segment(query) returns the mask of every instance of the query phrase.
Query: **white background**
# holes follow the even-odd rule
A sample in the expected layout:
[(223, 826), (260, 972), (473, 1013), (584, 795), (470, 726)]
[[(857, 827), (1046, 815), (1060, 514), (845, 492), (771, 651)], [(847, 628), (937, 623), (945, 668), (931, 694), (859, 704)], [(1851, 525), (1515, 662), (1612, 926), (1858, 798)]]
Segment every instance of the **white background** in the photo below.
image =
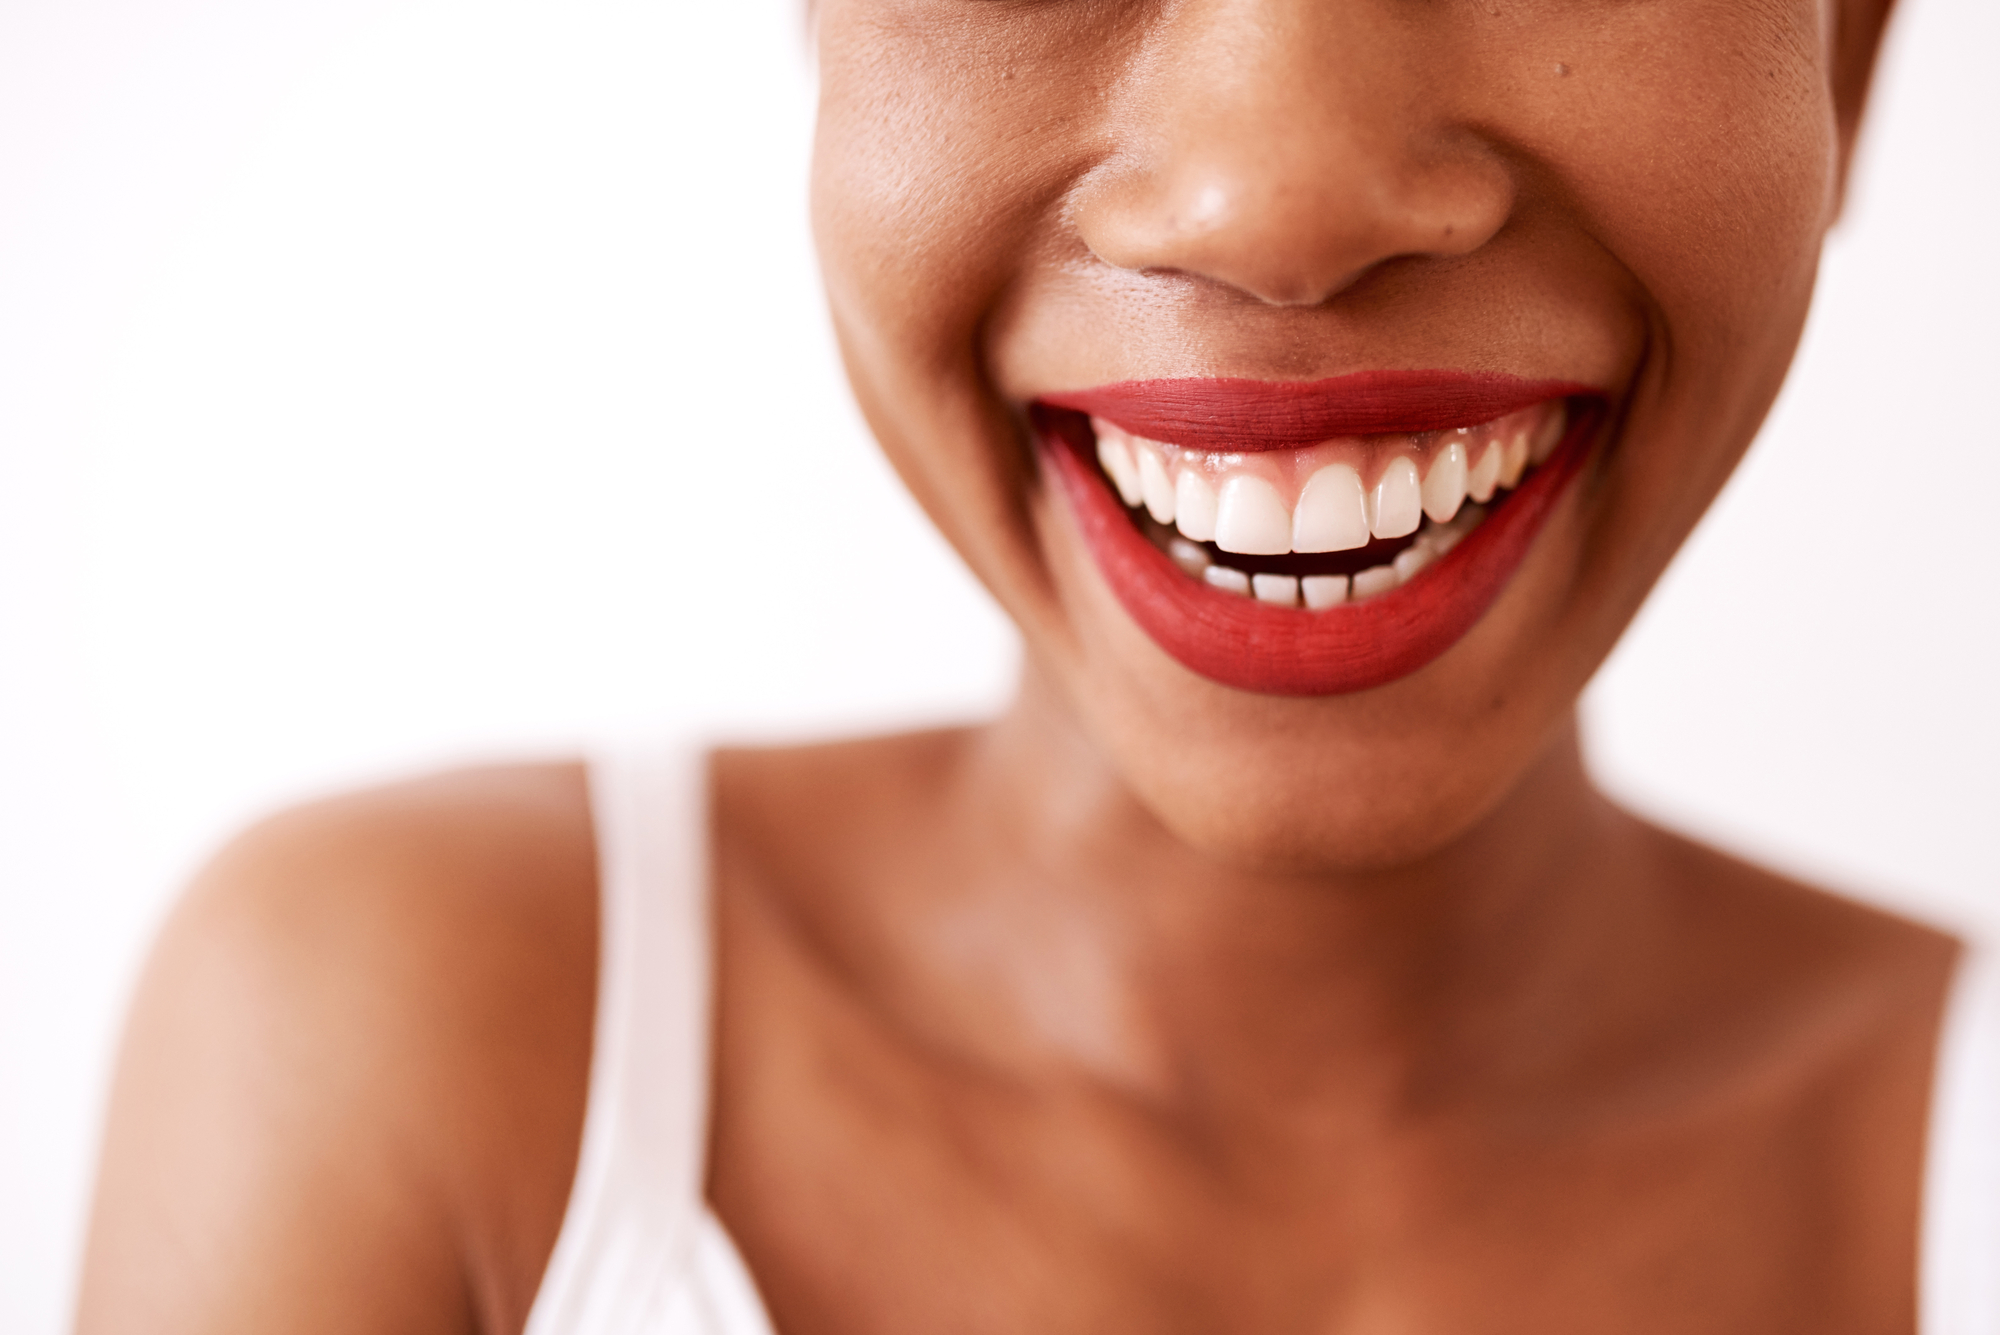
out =
[[(783, 734), (979, 713), (1003, 698), (1015, 654), (1011, 632), (876, 461), (843, 391), (818, 303), (802, 203), (811, 90), (798, 11), (788, 0), (693, 4), (479, 0), (0, 0), (0, 1331), (46, 1335), (63, 1325), (110, 1042), (137, 957), (173, 886), (224, 833), (260, 810), (330, 787), (469, 758), (555, 752), (596, 736), (697, 727)], [(1807, 348), (1763, 442), (1662, 587), (1587, 702), (1595, 763), (1614, 789), (1662, 817), (1778, 863), (1949, 921), (2000, 921), (1995, 615), (1996, 339), (2000, 9), (1987, 0), (1915, 0), (1898, 31), (1850, 217), (1832, 250)]]

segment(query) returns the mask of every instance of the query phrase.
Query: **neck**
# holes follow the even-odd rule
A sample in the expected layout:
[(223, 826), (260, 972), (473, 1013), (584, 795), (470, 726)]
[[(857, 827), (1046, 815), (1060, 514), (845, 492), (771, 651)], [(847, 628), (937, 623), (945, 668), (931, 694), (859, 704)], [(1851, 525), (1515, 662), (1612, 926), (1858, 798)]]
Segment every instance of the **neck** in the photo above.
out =
[(1187, 846), (1145, 809), (1073, 725), (1047, 688), (1031, 676), (1012, 710), (968, 749), (955, 794), (967, 832), (982, 824), (998, 838), (968, 894), (978, 905), (977, 950), (960, 980), (996, 990), (985, 1014), (1016, 1031), (1015, 1052), (1071, 1064), (1151, 1101), (1260, 1100), (1325, 1095), (1397, 1105), (1540, 1087), (1589, 1061), (1645, 992), (1647, 944), (1661, 921), (1643, 827), (1601, 798), (1583, 771), (1574, 724), (1562, 730), (1498, 807), (1450, 842), (1405, 865), (1364, 871), (1232, 865)]

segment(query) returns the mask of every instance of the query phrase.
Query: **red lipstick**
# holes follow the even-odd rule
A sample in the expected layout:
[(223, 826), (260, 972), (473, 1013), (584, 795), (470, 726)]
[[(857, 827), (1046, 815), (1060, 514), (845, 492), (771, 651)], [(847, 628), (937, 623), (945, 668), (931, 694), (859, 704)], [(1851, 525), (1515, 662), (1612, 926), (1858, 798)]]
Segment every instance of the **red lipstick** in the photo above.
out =
[[(1382, 685), (1419, 670), (1443, 654), (1480, 620), (1515, 572), (1563, 492), (1578, 475), (1603, 413), (1603, 393), (1574, 383), (1434, 372), (1378, 372), (1307, 383), (1231, 380), (1131, 382), (1042, 398), (1030, 410), (1038, 436), (1077, 518), (1088, 549), (1124, 609), (1160, 647), (1190, 670), (1226, 686), (1257, 693), (1301, 696), (1349, 693)], [(1271, 606), (1191, 579), (1142, 533), (1096, 468), (1094, 435), (1087, 414), (1096, 413), (1139, 435), (1200, 449), (1242, 451), (1294, 448), (1338, 436), (1469, 427), (1558, 396), (1573, 399), (1568, 428), (1558, 448), (1451, 551), (1406, 584), (1372, 598), (1319, 611)], [(1147, 392), (1158, 385), (1170, 388), (1156, 399)]]
[(1131, 381), (1042, 396), (1041, 404), (1103, 417), (1137, 436), (1206, 451), (1247, 452), (1302, 447), (1337, 437), (1436, 430), (1476, 425), (1549, 399), (1597, 394), (1592, 386), (1556, 380), (1529, 380), (1501, 374), (1414, 370), (1367, 371), (1308, 383), (1226, 378), (1180, 378)]

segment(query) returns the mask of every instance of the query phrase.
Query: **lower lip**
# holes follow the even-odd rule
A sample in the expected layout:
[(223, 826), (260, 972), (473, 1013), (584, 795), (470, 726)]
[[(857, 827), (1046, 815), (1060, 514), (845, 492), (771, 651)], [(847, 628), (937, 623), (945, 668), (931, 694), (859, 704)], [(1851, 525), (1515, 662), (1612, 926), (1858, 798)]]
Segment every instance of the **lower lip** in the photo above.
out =
[(1257, 693), (1292, 696), (1336, 695), (1366, 690), (1408, 676), (1434, 661), (1471, 630), (1497, 598), (1568, 486), (1578, 477), (1600, 414), (1585, 400), (1572, 408), (1570, 429), (1558, 449), (1454, 548), (1405, 585), (1366, 600), (1319, 611), (1280, 608), (1218, 590), (1188, 577), (1145, 537), (1093, 467), (1094, 442), (1084, 414), (1037, 405), (1032, 412), (1038, 436), (1069, 499), (1089, 549), (1122, 607), (1157, 644), (1185, 667), (1224, 686)]

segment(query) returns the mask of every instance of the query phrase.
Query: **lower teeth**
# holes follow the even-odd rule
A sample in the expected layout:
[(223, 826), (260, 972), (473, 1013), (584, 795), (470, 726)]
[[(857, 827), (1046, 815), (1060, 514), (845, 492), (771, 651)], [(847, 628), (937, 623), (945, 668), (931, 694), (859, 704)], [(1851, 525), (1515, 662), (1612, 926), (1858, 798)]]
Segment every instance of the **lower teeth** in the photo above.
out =
[(1209, 544), (1196, 543), (1165, 526), (1140, 518), (1148, 537), (1186, 574), (1222, 591), (1252, 598), (1273, 606), (1319, 610), (1376, 596), (1401, 586), (1454, 547), (1486, 517), (1486, 507), (1468, 501), (1449, 522), (1441, 524), (1426, 518), (1412, 540), (1389, 560), (1354, 572), (1299, 574), (1245, 571), (1217, 558)]

